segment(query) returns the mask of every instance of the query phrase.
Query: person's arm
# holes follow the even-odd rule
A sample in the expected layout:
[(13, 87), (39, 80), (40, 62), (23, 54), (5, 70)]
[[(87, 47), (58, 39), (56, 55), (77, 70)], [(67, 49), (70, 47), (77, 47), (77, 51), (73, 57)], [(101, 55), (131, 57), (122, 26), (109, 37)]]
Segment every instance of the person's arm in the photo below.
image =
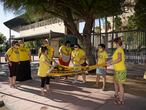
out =
[(120, 53), (118, 53), (118, 58), (115, 60), (111, 60), (107, 62), (108, 67), (109, 65), (113, 65), (119, 63), (121, 60), (122, 62), (122, 54)]
[(9, 48), (7, 52), (5, 54), (5, 58), (8, 64), (11, 66), (12, 64), (9, 58), (10, 58), (11, 55), (13, 51), (12, 48)]
[(28, 51), (29, 60), (31, 63), (31, 53), (29, 48)]

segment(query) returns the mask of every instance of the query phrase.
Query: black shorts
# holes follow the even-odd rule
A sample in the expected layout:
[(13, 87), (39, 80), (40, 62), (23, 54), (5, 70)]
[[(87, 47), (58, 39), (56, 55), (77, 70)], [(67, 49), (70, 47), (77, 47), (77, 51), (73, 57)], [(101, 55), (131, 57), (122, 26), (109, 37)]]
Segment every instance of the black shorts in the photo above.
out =
[(13, 64), (11, 66), (9, 65), (10, 74), (9, 77), (17, 76), (15, 75), (18, 73), (19, 63), (17, 62), (10, 62)]

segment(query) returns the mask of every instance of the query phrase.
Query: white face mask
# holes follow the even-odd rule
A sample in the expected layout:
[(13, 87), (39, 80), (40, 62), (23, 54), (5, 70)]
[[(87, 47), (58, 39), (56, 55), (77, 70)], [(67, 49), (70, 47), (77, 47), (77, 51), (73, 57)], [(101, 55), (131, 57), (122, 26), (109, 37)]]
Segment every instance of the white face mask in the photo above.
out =
[(23, 45), (25, 44), (20, 44), (21, 47), (25, 46)]

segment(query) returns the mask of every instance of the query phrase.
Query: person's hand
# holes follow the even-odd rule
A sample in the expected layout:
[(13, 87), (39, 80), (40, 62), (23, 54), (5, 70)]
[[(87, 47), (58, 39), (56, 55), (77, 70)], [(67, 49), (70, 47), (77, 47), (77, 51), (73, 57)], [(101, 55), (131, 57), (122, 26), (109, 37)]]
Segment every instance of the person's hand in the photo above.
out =
[(113, 65), (109, 62), (106, 62), (106, 66), (108, 66)]

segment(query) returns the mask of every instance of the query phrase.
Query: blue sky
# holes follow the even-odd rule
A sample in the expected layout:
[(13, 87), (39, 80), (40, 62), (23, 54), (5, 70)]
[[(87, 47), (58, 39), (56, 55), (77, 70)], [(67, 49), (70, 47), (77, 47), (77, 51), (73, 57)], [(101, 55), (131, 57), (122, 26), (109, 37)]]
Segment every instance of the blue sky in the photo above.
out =
[[(6, 11), (3, 9), (3, 5), (1, 2), (0, 4), (0, 33), (4, 34), (7, 38), (8, 40), (9, 36), (9, 29), (3, 24), (4, 22), (9, 20), (17, 16), (14, 14), (12, 14), (14, 13), (10, 11)], [(19, 34), (13, 31), (12, 30), (12, 35), (19, 36)]]

